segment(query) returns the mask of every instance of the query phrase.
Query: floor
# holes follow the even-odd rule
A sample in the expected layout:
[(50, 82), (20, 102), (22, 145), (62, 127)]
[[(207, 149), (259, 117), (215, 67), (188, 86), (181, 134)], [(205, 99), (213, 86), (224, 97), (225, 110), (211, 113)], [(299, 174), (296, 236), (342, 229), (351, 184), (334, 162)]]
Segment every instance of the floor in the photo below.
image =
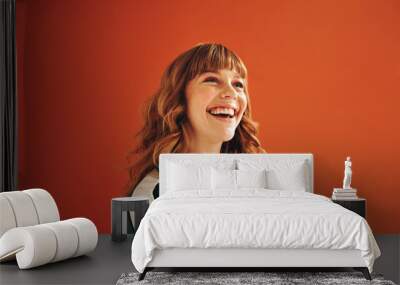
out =
[(391, 280), (397, 284), (400, 284), (400, 234), (395, 235), (376, 235), (375, 238), (378, 244), (381, 251), (381, 256), (376, 261), (374, 267), (374, 272), (380, 273), (384, 275), (385, 279)]
[[(9, 262), (0, 264), (0, 285), (17, 284), (115, 284), (119, 277), (122, 273), (134, 271), (130, 258), (130, 249), (132, 237), (125, 241), (120, 243), (112, 242), (109, 235), (100, 235), (98, 245), (95, 251), (88, 255), (28, 270), (19, 270), (15, 262)], [(382, 256), (375, 262), (374, 272), (384, 274), (385, 278), (393, 281), (399, 285), (400, 273), (400, 235), (378, 235), (376, 239), (382, 252)]]

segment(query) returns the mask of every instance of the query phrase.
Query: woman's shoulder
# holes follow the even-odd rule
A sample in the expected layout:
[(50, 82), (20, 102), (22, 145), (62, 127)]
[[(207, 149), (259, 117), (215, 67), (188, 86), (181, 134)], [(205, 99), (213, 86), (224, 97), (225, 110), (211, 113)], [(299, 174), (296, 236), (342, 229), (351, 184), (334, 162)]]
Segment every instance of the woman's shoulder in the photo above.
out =
[(145, 177), (145, 178), (148, 177), (154, 178), (158, 180), (159, 178), (159, 173), (157, 169), (155, 167), (153, 170), (148, 173)]
[(132, 196), (146, 196), (151, 198), (152, 200), (153, 196), (153, 191), (155, 187), (159, 181), (159, 175), (157, 169), (154, 169), (146, 175), (138, 184), (134, 190), (132, 194)]

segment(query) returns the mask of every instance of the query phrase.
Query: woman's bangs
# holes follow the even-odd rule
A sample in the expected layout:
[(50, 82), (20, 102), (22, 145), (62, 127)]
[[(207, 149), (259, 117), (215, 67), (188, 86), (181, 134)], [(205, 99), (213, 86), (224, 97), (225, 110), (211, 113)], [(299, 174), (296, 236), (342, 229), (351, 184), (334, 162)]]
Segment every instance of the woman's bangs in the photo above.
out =
[(200, 47), (194, 52), (193, 57), (188, 67), (188, 71), (189, 79), (190, 80), (197, 76), (206, 72), (215, 72), (222, 69), (227, 69), (232, 70), (238, 73), (243, 79), (247, 79), (247, 72), (246, 68), (241, 60), (231, 51), (225, 47), (221, 45), (217, 45), (204, 45)]

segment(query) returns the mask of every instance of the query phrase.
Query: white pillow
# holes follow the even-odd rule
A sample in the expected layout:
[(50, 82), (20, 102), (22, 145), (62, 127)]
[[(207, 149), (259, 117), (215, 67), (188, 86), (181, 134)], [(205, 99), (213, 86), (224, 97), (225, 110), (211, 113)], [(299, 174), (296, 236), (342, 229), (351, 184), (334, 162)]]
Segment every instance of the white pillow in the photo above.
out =
[(220, 169), (212, 168), (212, 189), (216, 190), (219, 189), (224, 189), (235, 190), (237, 189), (236, 174), (236, 170), (224, 169)]
[(304, 164), (302, 164), (295, 168), (290, 169), (280, 170), (275, 169), (267, 171), (268, 189), (279, 190), (306, 191), (306, 180)]
[(264, 168), (263, 170), (236, 170), (237, 180), (237, 187), (240, 188), (267, 188), (267, 172)]
[(174, 162), (169, 162), (167, 168), (168, 177), (167, 182), (167, 191), (180, 191), (198, 189), (211, 189), (212, 185), (211, 180), (211, 167), (203, 166), (193, 166), (187, 167), (183, 165), (172, 163)]
[(187, 158), (189, 157), (183, 158), (176, 158), (167, 160), (166, 165), (167, 166), (171, 163), (184, 166), (185, 167), (212, 167), (218, 169), (233, 169), (231, 170), (237, 169), (236, 164), (236, 159), (229, 159), (221, 157), (216, 156), (212, 159), (210, 159), (209, 154), (206, 154), (203, 158), (201, 155), (197, 155), (192, 158)]
[(212, 182), (214, 190), (223, 189), (236, 190), (242, 188), (267, 188), (267, 178), (265, 169), (261, 170), (228, 170), (218, 169), (212, 168)]
[(302, 191), (306, 191), (308, 182), (307, 179), (307, 166), (306, 161), (302, 160), (275, 160), (261, 161), (263, 160), (254, 161), (238, 160), (238, 168), (241, 170), (255, 170), (266, 169), (266, 175), (267, 187), (265, 188), (276, 190), (285, 190)]

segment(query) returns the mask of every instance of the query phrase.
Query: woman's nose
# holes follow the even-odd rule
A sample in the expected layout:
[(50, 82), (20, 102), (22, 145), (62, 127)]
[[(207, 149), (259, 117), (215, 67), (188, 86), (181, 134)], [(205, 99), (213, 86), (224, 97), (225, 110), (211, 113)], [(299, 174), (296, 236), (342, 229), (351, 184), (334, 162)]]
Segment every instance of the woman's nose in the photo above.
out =
[(225, 85), (225, 86), (221, 92), (221, 97), (224, 98), (236, 98), (238, 94), (237, 93), (236, 89), (232, 86), (228, 85)]

